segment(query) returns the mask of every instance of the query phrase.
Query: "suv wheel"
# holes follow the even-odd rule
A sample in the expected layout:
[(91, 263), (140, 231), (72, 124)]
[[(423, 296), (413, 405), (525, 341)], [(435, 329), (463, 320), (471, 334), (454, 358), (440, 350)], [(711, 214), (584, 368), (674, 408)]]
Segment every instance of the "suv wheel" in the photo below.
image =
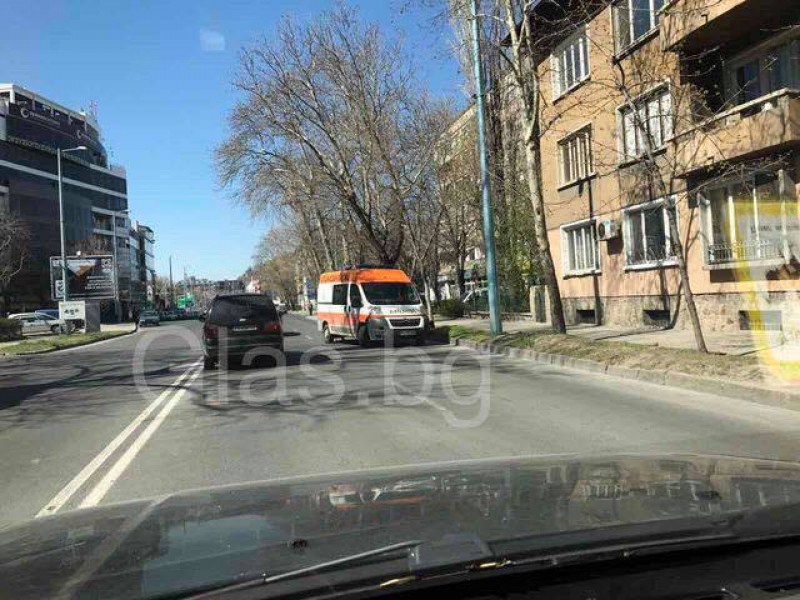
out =
[(323, 329), (322, 333), (324, 344), (332, 344), (334, 340), (333, 336), (330, 331), (328, 324), (327, 323), (323, 325)]
[(56, 335), (60, 333), (61, 329), (62, 328), (58, 325), (53, 325), (50, 329), (52, 333)]

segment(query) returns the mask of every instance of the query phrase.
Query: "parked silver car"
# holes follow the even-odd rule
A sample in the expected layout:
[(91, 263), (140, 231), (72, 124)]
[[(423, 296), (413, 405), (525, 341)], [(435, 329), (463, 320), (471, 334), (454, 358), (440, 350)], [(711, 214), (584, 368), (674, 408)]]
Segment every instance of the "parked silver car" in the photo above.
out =
[(38, 313), (19, 313), (10, 315), (9, 318), (22, 321), (22, 333), (25, 335), (50, 333), (55, 334), (64, 333), (68, 331), (67, 323), (62, 319), (52, 317), (46, 314)]

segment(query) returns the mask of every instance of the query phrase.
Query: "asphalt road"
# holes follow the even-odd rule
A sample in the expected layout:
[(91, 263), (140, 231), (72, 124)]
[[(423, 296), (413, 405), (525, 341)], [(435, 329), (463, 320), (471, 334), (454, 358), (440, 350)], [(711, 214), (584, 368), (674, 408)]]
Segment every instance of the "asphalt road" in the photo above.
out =
[(800, 454), (800, 412), (499, 357), (484, 357), (465, 349), (439, 345), (393, 349), (363, 349), (348, 343), (321, 346), (314, 322), (292, 315), (286, 317), (286, 365), (201, 371), (198, 322), (172, 323), (95, 345), (46, 355), (0, 358), (0, 525), (77, 508), (212, 485), (387, 466), (521, 455), (695, 452), (796, 460)]

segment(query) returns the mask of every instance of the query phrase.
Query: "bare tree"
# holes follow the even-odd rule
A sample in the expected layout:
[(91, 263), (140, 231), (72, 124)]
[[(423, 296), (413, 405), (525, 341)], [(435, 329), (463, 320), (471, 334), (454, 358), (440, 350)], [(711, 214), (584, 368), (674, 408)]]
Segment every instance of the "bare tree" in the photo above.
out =
[(304, 241), (301, 234), (295, 227), (277, 227), (270, 230), (260, 242), (253, 257), (254, 266), (252, 270), (259, 278), (262, 288), (266, 291), (270, 291), (279, 295), (293, 307), (298, 289), (298, 273), (307, 266), (304, 262)]
[(7, 296), (12, 279), (22, 271), (28, 256), (28, 244), (30, 237), (29, 230), (23, 221), (19, 218), (6, 211), (1, 211), (0, 216), (0, 297), (3, 301), (0, 314), (5, 315), (7, 311)]
[[(235, 184), (255, 175), (263, 183), (265, 175), (287, 167), (289, 157), (303, 156), (302, 164), (313, 163), (314, 180), (300, 174), (300, 179), (315, 186), (306, 190), (306, 195), (324, 188), (333, 201), (325, 210), (337, 209), (343, 223), (356, 232), (358, 253), (365, 251), (382, 262), (395, 263), (401, 258), (406, 234), (404, 212), (408, 198), (414, 194), (431, 159), (434, 142), (421, 143), (418, 126), (435, 107), (411, 77), (412, 71), (397, 40), (387, 40), (375, 25), (362, 26), (353, 11), (342, 6), (305, 26), (286, 20), (280, 25), (275, 44), (265, 40), (242, 51), (239, 74), (234, 84), (243, 96), (230, 115), (231, 136), (217, 150), (217, 164), (223, 184)], [(319, 224), (326, 212), (310, 213), (310, 222), (322, 233)], [(326, 262), (331, 262), (333, 243), (326, 250)]]

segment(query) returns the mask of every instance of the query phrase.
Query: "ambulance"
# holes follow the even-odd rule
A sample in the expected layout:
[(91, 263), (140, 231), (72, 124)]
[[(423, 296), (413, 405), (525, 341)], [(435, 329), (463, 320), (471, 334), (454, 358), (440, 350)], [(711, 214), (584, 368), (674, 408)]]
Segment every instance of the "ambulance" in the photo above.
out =
[(331, 343), (338, 339), (356, 339), (363, 348), (374, 342), (387, 341), (393, 343), (406, 341), (424, 345), (425, 328), (422, 301), (410, 279), (402, 270), (393, 267), (362, 265), (357, 265), (337, 271), (328, 272), (321, 275), (317, 293), (318, 312), (318, 327), (325, 343)]

